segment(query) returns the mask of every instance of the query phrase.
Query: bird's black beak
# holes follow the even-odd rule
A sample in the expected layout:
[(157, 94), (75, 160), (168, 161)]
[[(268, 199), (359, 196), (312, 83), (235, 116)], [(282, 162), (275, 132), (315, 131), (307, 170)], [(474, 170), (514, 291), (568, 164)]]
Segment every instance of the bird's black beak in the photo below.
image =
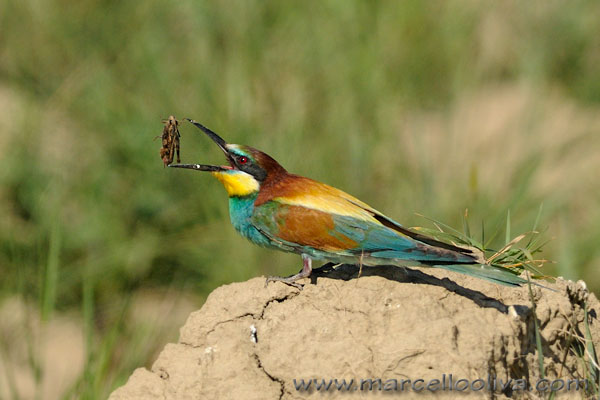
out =
[(227, 168), (220, 166), (211, 165), (199, 164), (170, 164), (169, 167), (180, 168), (192, 169), (200, 171), (207, 171), (211, 172), (216, 171), (223, 171), (227, 169)]
[(188, 121), (204, 132), (208, 136), (216, 143), (225, 154), (228, 160), (231, 165), (231, 167), (209, 165), (199, 164), (172, 164), (168, 167), (181, 168), (192, 169), (200, 171), (222, 171), (230, 169), (234, 166), (233, 160), (232, 160), (227, 147), (227, 142), (217, 134), (208, 128), (194, 120), (188, 118), (184, 118)]
[(227, 144), (224, 139), (223, 139), (217, 134), (208, 128), (199, 123), (198, 122), (188, 118), (184, 118), (188, 121), (194, 125), (201, 130), (215, 142), (221, 149), (221, 150), (225, 152), (225, 154), (228, 154)]

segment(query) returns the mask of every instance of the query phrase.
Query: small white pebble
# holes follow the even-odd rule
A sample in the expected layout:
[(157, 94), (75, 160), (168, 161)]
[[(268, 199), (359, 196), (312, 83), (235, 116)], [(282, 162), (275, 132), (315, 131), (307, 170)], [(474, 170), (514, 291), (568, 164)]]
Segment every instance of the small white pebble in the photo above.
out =
[(204, 353), (206, 354), (210, 354), (214, 352), (215, 350), (212, 346), (208, 346), (210, 347), (205, 348)]
[(251, 335), (250, 339), (253, 343), (257, 343), (257, 330), (255, 326), (256, 325), (251, 325), (250, 328)]
[(508, 312), (511, 317), (515, 319), (519, 318), (519, 316), (516, 310), (516, 308), (512, 305), (508, 307)]
[(580, 281), (577, 281), (577, 284), (581, 286), (583, 289), (587, 291), (587, 287), (586, 283), (582, 280), (578, 280)]

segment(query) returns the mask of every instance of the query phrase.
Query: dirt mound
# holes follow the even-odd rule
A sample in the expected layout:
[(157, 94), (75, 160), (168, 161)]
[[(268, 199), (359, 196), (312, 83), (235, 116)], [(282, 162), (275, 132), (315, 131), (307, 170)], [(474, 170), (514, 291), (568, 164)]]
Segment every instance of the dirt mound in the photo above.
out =
[[(554, 388), (571, 386), (570, 396), (582, 398), (582, 389), (576, 394), (574, 379), (586, 379), (586, 369), (584, 307), (587, 303), (589, 326), (596, 347), (600, 344), (599, 304), (595, 296), (587, 292), (584, 284), (561, 280), (549, 285), (554, 291), (534, 287), (533, 292), (543, 348), (544, 365), (547, 381), (540, 381), (534, 319), (528, 288), (511, 289), (463, 276), (447, 274), (443, 271), (381, 267), (365, 268), (360, 279), (355, 266), (342, 266), (316, 278), (301, 291), (281, 283), (264, 284), (264, 277), (219, 287), (208, 298), (202, 309), (191, 314), (181, 332), (179, 343), (167, 345), (150, 371), (141, 368), (135, 371), (126, 384), (111, 395), (111, 399), (289, 399), (323, 395), (324, 387), (316, 387), (332, 379), (327, 398), (375, 395), (364, 391), (405, 391), (404, 396), (421, 398), (435, 396), (437, 391), (475, 391), (478, 398), (539, 398), (540, 391), (524, 389), (524, 385), (543, 389), (555, 379)], [(345, 383), (351, 384), (350, 389), (336, 389)], [(296, 388), (310, 383), (310, 389)]]

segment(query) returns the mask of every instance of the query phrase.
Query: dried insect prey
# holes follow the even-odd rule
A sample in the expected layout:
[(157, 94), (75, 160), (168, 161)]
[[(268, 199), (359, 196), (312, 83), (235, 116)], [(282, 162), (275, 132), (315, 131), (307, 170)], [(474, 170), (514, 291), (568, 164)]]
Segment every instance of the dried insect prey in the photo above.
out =
[(160, 151), (161, 158), (165, 166), (169, 165), (173, 162), (176, 150), (177, 156), (177, 162), (180, 163), (180, 134), (178, 128), (179, 122), (172, 114), (168, 119), (162, 121), (165, 125), (161, 136), (162, 144)]

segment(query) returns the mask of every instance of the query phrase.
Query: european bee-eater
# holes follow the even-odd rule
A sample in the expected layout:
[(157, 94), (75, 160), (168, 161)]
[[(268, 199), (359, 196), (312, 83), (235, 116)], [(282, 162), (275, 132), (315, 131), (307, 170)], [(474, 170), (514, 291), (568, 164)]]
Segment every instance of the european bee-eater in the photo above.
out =
[(224, 153), (229, 165), (220, 166), (200, 164), (173, 164), (169, 167), (185, 168), (209, 172), (223, 184), (229, 196), (229, 209), (231, 223), (240, 234), (259, 246), (300, 254), (303, 260), (303, 268), (299, 273), (290, 277), (270, 277), (267, 281), (280, 281), (298, 286), (294, 281), (311, 276), (312, 260), (323, 260), (331, 262), (366, 265), (426, 266), (443, 268), (509, 286), (517, 286), (527, 281), (508, 271), (487, 265), (482, 253), (476, 249), (461, 247), (439, 241), (408, 229), (363, 202), (340, 190), (308, 178), (289, 173), (272, 157), (250, 146), (229, 144), (218, 135), (198, 122), (187, 119), (212, 139)]

